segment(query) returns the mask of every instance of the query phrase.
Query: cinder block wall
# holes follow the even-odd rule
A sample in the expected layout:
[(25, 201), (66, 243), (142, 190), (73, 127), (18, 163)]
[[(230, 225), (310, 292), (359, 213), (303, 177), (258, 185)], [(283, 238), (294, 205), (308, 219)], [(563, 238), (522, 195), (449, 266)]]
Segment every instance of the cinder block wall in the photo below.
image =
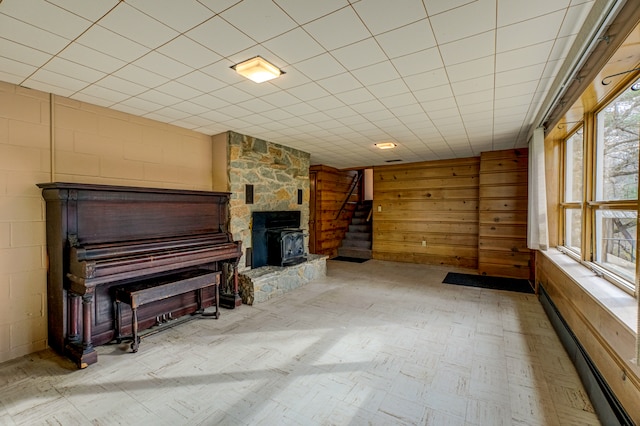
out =
[(211, 137), (189, 130), (57, 96), (53, 98), (53, 113), (51, 117), (49, 94), (0, 82), (0, 362), (47, 348), (46, 299), (46, 247), (44, 203), (36, 183), (58, 181), (205, 190), (212, 189), (212, 154)]

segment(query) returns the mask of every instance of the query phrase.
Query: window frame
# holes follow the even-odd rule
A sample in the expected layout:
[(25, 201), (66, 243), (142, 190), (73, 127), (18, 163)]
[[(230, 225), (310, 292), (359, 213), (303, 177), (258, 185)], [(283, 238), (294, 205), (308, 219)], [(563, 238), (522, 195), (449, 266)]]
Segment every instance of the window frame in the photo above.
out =
[[(614, 102), (635, 83), (640, 81), (637, 76), (629, 80), (617, 90), (611, 93), (591, 111), (585, 111), (582, 120), (576, 124), (562, 141), (561, 158), (560, 192), (561, 198), (559, 205), (560, 245), (559, 249), (594, 272), (595, 274), (604, 278), (624, 291), (637, 298), (640, 291), (640, 262), (638, 249), (636, 245), (635, 283), (600, 265), (595, 261), (596, 251), (596, 216), (598, 211), (609, 210), (628, 210), (635, 211), (638, 218), (640, 218), (640, 196), (632, 200), (620, 200), (596, 201), (596, 195), (597, 151), (598, 147), (597, 140), (598, 131), (597, 126), (598, 114)], [(583, 168), (582, 201), (566, 201), (567, 140), (573, 137), (581, 128), (583, 133)], [(567, 211), (580, 209), (582, 215), (581, 232), (581, 253), (577, 252), (566, 244)], [(636, 244), (640, 239), (640, 231), (636, 225)], [(640, 194), (640, 177), (638, 183), (638, 194)]]

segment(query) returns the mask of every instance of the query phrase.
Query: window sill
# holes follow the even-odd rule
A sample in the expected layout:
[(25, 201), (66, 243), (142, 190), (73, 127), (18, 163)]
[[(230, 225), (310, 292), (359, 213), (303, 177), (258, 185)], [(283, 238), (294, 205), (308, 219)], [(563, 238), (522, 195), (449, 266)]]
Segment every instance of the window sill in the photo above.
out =
[(583, 265), (577, 262), (568, 255), (563, 253), (557, 249), (553, 248), (545, 251), (539, 251), (538, 254), (543, 255), (547, 258), (559, 268), (565, 272), (575, 284), (579, 286), (588, 294), (600, 305), (629, 330), (632, 334), (637, 335), (636, 329), (638, 318), (638, 304), (634, 296), (632, 296), (605, 279), (596, 275), (589, 269)]

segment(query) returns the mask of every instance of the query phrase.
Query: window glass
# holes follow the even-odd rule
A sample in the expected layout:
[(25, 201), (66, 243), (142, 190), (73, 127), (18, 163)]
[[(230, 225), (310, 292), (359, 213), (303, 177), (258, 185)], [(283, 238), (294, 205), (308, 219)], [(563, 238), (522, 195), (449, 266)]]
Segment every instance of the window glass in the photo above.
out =
[(565, 214), (565, 247), (566, 247), (577, 253), (581, 253), (581, 242), (582, 220), (581, 210), (577, 209), (566, 209)]
[(596, 154), (597, 164), (596, 197), (597, 201), (630, 200), (637, 199), (638, 177), (638, 152), (639, 140), (638, 135), (640, 123), (640, 91), (636, 91), (629, 88), (597, 115), (597, 129)]
[(579, 130), (566, 140), (565, 153), (566, 151), (565, 184), (565, 202), (581, 202), (583, 194), (583, 134), (582, 127)]
[(630, 210), (607, 210), (601, 209), (596, 211), (596, 262), (607, 269), (634, 283), (635, 277), (636, 248), (637, 244), (636, 238), (637, 232), (637, 212)]

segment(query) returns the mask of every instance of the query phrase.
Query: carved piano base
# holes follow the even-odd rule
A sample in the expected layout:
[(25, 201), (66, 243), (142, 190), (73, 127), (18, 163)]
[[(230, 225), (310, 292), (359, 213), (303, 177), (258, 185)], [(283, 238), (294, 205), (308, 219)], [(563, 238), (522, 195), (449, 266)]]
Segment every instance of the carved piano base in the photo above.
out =
[(76, 364), (78, 368), (83, 369), (87, 367), (92, 364), (97, 363), (98, 357), (97, 353), (93, 347), (89, 348), (85, 348), (80, 344), (71, 343), (67, 343), (65, 347), (65, 355), (72, 361)]
[(220, 302), (221, 307), (229, 309), (233, 309), (242, 305), (242, 300), (238, 293), (233, 294), (222, 294), (219, 296)]

